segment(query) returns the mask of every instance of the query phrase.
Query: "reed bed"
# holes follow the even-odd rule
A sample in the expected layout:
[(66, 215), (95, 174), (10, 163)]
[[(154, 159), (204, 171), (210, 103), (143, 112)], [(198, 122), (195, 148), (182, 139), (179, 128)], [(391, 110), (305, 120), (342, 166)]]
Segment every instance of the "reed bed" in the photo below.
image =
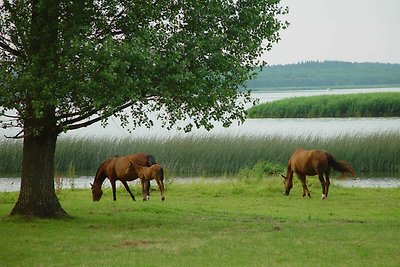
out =
[(393, 117), (400, 116), (400, 92), (386, 92), (384, 93), (371, 93), (357, 94), (335, 95), (328, 95), (304, 97), (297, 97), (289, 98), (262, 104), (253, 107), (248, 110), (248, 118), (306, 118), (329, 117)]
[[(289, 137), (279, 136), (253, 136), (233, 137), (229, 136), (170, 138), (156, 140), (141, 138), (101, 138), (97, 139), (83, 138), (60, 138), (57, 145), (55, 163), (56, 161), (56, 172), (60, 174), (66, 174), (72, 171), (77, 174), (88, 175), (94, 175), (101, 162), (111, 156), (118, 155), (125, 155), (140, 152), (152, 154), (161, 165), (173, 176), (221, 176), (235, 174), (245, 168), (251, 168), (261, 161), (267, 162), (272, 164), (285, 165), (292, 152), (298, 147), (302, 147), (306, 149), (325, 149), (334, 155), (337, 159), (350, 161), (358, 174), (371, 175), (378, 173), (393, 174), (400, 174), (400, 133), (386, 132), (361, 136), (344, 135), (332, 138), (327, 138), (311, 136)], [(0, 142), (0, 148), (2, 152), (0, 156), (0, 175), (19, 172), (22, 155), (22, 145), (20, 141), (7, 140)]]

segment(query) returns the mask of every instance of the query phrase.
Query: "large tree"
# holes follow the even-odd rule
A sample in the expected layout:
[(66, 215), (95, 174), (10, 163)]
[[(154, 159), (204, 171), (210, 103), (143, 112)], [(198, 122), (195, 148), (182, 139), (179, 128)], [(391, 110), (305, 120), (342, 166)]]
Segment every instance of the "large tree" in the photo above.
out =
[(246, 82), (253, 75), (252, 71), (259, 62), (260, 55), (279, 40), (279, 30), (287, 26), (278, 17), (288, 11), (279, 5), (279, 0), (78, 0), (2, 0), (0, 21), (0, 123), (3, 128), (18, 127), (22, 130), (13, 138), (23, 138), (23, 152), (20, 195), (11, 214), (40, 217), (61, 217), (67, 215), (60, 204), (54, 190), (54, 157), (57, 138), (60, 133), (84, 127), (100, 121), (104, 122), (112, 115), (119, 117), (123, 125), (133, 129), (141, 124), (151, 127), (153, 123), (148, 114), (155, 111), (165, 127), (172, 127), (176, 122), (190, 118), (183, 130), (189, 131), (193, 126), (211, 129), (213, 121), (220, 121), (226, 126), (236, 120), (243, 121), (245, 114), (244, 103), (251, 100), (248, 93), (240, 93)]

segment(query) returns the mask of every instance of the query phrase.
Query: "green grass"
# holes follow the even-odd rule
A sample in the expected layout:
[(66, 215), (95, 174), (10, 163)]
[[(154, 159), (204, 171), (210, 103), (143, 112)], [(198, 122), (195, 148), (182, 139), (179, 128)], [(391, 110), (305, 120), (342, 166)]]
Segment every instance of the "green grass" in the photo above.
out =
[[(285, 165), (292, 152), (298, 147), (302, 147), (306, 149), (325, 149), (334, 155), (337, 159), (349, 161), (360, 175), (374, 175), (378, 174), (393, 175), (400, 175), (400, 134), (393, 132), (382, 133), (363, 136), (354, 136), (344, 135), (332, 138), (327, 138), (307, 136), (291, 137), (279, 136), (235, 137), (224, 136), (216, 137), (198, 137), (158, 139), (122, 138), (102, 138), (98, 139), (80, 138), (62, 138), (58, 141), (55, 160), (57, 174), (68, 175), (72, 172), (79, 174), (93, 175), (100, 164), (103, 160), (113, 155), (125, 155), (139, 152), (143, 152), (154, 155), (158, 162), (173, 176), (220, 176), (234, 174), (245, 168), (250, 168), (261, 161), (273, 164)], [(4, 176), (8, 173), (18, 173), (20, 169), (20, 159), (22, 158), (21, 143), (7, 140), (0, 143), (0, 175)]]
[(384, 93), (369, 93), (359, 94), (337, 95), (329, 95), (302, 97), (294, 97), (271, 102), (258, 105), (253, 107), (248, 110), (248, 118), (306, 118), (329, 117), (336, 117), (340, 118), (347, 117), (396, 117), (400, 116), (400, 92), (386, 92)]
[[(266, 178), (251, 184), (240, 182), (224, 182), (213, 184), (199, 181), (191, 184), (174, 184), (167, 187), (165, 203), (160, 201), (158, 192), (153, 192), (151, 202), (131, 202), (129, 195), (120, 188), (117, 201), (113, 203), (110, 189), (106, 189), (102, 200), (97, 203), (91, 202), (90, 190), (62, 190), (58, 194), (61, 204), (73, 218), (65, 220), (27, 220), (7, 217), (17, 199), (17, 193), (0, 193), (0, 266), (323, 266), (398, 266), (400, 259), (400, 223), (400, 205), (398, 199), (400, 189), (357, 189), (332, 186), (328, 200), (320, 200), (320, 187), (316, 177), (308, 179), (313, 198), (301, 198), (301, 184), (296, 180), (290, 196), (284, 197), (281, 178)], [(134, 187), (134, 194), (139, 194), (139, 188)]]

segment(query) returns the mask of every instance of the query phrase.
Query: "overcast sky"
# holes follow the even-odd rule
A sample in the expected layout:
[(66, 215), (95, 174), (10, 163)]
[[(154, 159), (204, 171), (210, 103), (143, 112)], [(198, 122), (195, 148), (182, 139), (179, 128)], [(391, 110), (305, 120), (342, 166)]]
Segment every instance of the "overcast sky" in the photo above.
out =
[(281, 32), (281, 39), (264, 58), (269, 65), (295, 63), (302, 61), (314, 61), (335, 60), (355, 62), (367, 62), (400, 63), (400, 0), (282, 0), (282, 5), (289, 6), (290, 12), (284, 17), (290, 24), (289, 28)]
[(302, 61), (314, 61), (335, 60), (355, 62), (367, 62), (400, 63), (400, 0), (282, 0), (282, 5), (289, 6), (290, 13), (283, 18), (291, 24), (288, 29), (281, 31), (281, 41), (273, 47), (271, 51), (263, 57), (269, 65), (296, 63)]

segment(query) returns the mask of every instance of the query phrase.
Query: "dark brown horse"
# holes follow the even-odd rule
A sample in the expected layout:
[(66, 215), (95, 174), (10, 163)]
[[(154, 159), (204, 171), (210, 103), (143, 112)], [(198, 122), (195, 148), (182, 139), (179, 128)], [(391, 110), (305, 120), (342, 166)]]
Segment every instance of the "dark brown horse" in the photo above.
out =
[[(124, 186), (126, 190), (130, 195), (135, 202), (135, 197), (132, 193), (126, 181), (133, 181), (139, 177), (133, 173), (127, 173), (126, 171), (129, 166), (129, 162), (134, 162), (139, 165), (144, 166), (150, 166), (156, 163), (155, 158), (153, 156), (142, 153), (138, 153), (126, 156), (115, 156), (103, 161), (97, 170), (94, 180), (93, 184), (91, 184), (93, 201), (100, 201), (102, 196), (103, 192), (101, 188), (103, 183), (106, 178), (108, 178), (111, 184), (113, 195), (113, 200), (116, 201), (116, 181), (119, 180)], [(149, 184), (146, 187), (148, 191), (150, 186)]]
[(164, 175), (163, 168), (158, 164), (154, 164), (149, 167), (144, 166), (140, 165), (133, 161), (131, 161), (128, 165), (126, 172), (129, 176), (137, 176), (141, 179), (142, 191), (142, 195), (143, 201), (149, 200), (150, 198), (149, 192), (149, 188), (148, 188), (150, 180), (155, 179), (160, 191), (161, 197), (162, 202), (165, 200), (164, 193)]
[(349, 173), (355, 176), (355, 173), (351, 165), (345, 161), (338, 161), (329, 153), (323, 150), (306, 150), (299, 148), (291, 156), (287, 164), (287, 172), (286, 177), (282, 175), (285, 180), (284, 182), (285, 188), (285, 195), (289, 195), (290, 190), (293, 186), (293, 173), (296, 173), (301, 182), (303, 189), (303, 197), (306, 195), (311, 196), (306, 184), (306, 176), (318, 175), (322, 188), (322, 199), (327, 199), (330, 182), (329, 177), (331, 169), (342, 172), (342, 174)]

